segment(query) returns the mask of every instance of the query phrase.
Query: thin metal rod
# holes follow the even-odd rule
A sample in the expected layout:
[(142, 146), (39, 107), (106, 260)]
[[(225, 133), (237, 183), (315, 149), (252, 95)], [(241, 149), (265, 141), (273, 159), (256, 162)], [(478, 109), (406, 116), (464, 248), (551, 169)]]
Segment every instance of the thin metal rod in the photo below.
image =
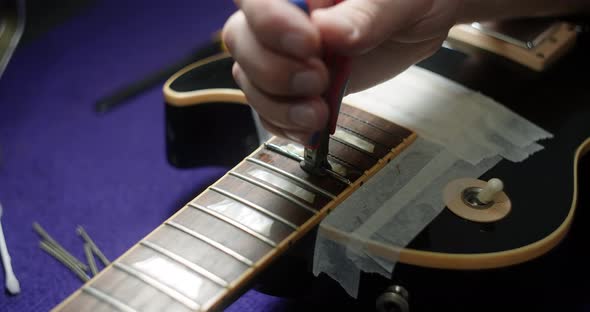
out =
[(96, 264), (92, 250), (92, 247), (87, 243), (84, 244), (84, 249), (86, 257), (92, 276), (95, 276), (97, 273), (98, 275), (98, 270)]
[(34, 222), (33, 225), (34, 230), (41, 236), (43, 240), (47, 241), (49, 247), (53, 249), (60, 254), (65, 257), (70, 259), (74, 263), (84, 271), (88, 272), (88, 266), (79, 260), (70, 253), (62, 246), (55, 240), (36, 222)]
[(83, 238), (83, 240), (91, 246), (92, 250), (102, 262), (104, 266), (108, 266), (111, 262), (109, 261), (98, 247), (90, 237), (87, 232), (86, 232), (82, 226), (78, 226), (77, 231), (79, 235)]
[(56, 249), (52, 245), (45, 241), (41, 241), (40, 244), (41, 249), (42, 249), (49, 254), (59, 261), (68, 268), (74, 273), (84, 282), (88, 281), (90, 278), (81, 268), (72, 261), (62, 254), (56, 251)]

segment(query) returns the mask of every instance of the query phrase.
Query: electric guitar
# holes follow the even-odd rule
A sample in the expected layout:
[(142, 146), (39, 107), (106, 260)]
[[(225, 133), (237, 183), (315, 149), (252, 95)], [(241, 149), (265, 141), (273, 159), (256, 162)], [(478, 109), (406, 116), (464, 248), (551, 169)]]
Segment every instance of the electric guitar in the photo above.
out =
[[(244, 96), (231, 77), (232, 58), (222, 53), (191, 65), (171, 77), (163, 88), (166, 104), (168, 156), (171, 163), (180, 167), (207, 164), (234, 166), (231, 170), (58, 306), (54, 311), (200, 311), (219, 310), (230, 304), (261, 276), (283, 260), (298, 243), (310, 238), (321, 220), (413, 142), (417, 134), (394, 123), (343, 103), (338, 124), (339, 134), (331, 137), (329, 160), (338, 168), (336, 176), (312, 177), (299, 168), (301, 154), (284, 139), (274, 137), (259, 147), (255, 128)], [(590, 148), (590, 94), (585, 81), (574, 79), (573, 73), (590, 71), (587, 42), (578, 47), (555, 67), (541, 74), (528, 72), (494, 58), (468, 58), (444, 49), (420, 65), (491, 96), (556, 136), (545, 143), (545, 149), (521, 163), (501, 162), (480, 178), (501, 177), (505, 182), (513, 210), (498, 221), (484, 223), (467, 220), (445, 208), (408, 246), (369, 245), (368, 249), (383, 258), (395, 253), (399, 262), (390, 280), (366, 273), (361, 282), (359, 301), (377, 303), (384, 312), (390, 306), (402, 311), (409, 306), (418, 311), (444, 307), (459, 310), (508, 308), (513, 303), (545, 308), (566, 307), (581, 298), (565, 284), (564, 263), (585, 275), (580, 262), (567, 256), (578, 255), (578, 245), (572, 247), (568, 235), (573, 223), (588, 221), (578, 217), (577, 198), (582, 190), (578, 189), (578, 161)], [(334, 230), (333, 239), (346, 241), (346, 237)]]

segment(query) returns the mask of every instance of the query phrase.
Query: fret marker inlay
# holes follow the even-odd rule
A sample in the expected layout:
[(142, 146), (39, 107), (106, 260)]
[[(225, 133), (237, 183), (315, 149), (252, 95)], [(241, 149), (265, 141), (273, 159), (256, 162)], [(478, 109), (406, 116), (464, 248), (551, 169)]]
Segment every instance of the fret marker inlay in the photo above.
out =
[[(297, 205), (315, 214), (317, 210), (305, 203), (294, 197), (279, 190), (262, 183), (251, 178), (243, 175), (239, 173), (233, 171), (228, 173), (229, 174), (257, 186), (284, 198)], [(316, 196), (312, 192), (312, 196)], [(286, 192), (288, 190), (282, 189)], [(251, 174), (250, 172), (247, 173)]]
[(298, 226), (291, 222), (262, 207), (243, 198), (229, 192), (216, 187), (210, 187), (210, 190), (214, 191), (227, 197), (246, 206), (258, 211), (263, 214), (290, 227), (295, 230), (297, 230)]
[(183, 294), (172, 288), (168, 286), (156, 279), (140, 271), (135, 269), (128, 265), (119, 262), (115, 262), (112, 266), (136, 278), (157, 289), (163, 293), (183, 304), (190, 309), (195, 310), (199, 310), (200, 306), (197, 302), (187, 297)]
[(287, 177), (297, 182), (307, 186), (317, 192), (331, 199), (335, 199), (336, 195), (332, 194), (326, 190), (311, 183), (283, 170), (272, 165), (257, 159), (250, 157), (246, 160), (255, 164), (278, 173)]
[(141, 241), (140, 244), (157, 252), (183, 265), (197, 273), (203, 276), (216, 283), (220, 286), (226, 288), (229, 286), (229, 283), (218, 276), (212, 273), (198, 265), (193, 263), (186, 259), (158, 245), (148, 241)]
[(233, 226), (254, 237), (262, 241), (272, 247), (276, 247), (277, 243), (240, 223), (226, 216), (211, 209), (193, 203), (189, 203), (188, 206), (206, 213), (216, 218)]
[(337, 128), (333, 136), (333, 137), (338, 139), (350, 146), (354, 147), (358, 150), (371, 154), (374, 153), (375, 145), (365, 139), (346, 131), (341, 129), (342, 128)]
[(231, 249), (218, 242), (211, 239), (176, 222), (172, 221), (167, 221), (165, 224), (176, 229), (185, 233), (208, 244), (217, 249), (231, 256), (237, 260), (250, 267), (254, 265), (254, 261), (253, 261)]

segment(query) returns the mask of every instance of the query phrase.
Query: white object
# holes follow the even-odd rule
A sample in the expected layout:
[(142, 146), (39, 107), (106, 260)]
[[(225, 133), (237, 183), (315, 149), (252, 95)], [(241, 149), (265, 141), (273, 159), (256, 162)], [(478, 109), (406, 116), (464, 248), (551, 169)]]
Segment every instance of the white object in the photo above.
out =
[[(7, 247), (4, 236), (1, 221), (0, 224), (0, 251), (5, 272), (6, 280), (6, 287), (9, 292), (14, 295), (20, 293), (20, 284), (13, 271), (11, 264), (11, 259)], [(0, 219), (2, 216), (3, 208), (0, 202)]]
[(477, 199), (481, 202), (485, 204), (486, 204), (494, 200), (495, 196), (503, 190), (503, 183), (500, 179), (494, 178), (489, 180), (487, 184), (477, 196)]

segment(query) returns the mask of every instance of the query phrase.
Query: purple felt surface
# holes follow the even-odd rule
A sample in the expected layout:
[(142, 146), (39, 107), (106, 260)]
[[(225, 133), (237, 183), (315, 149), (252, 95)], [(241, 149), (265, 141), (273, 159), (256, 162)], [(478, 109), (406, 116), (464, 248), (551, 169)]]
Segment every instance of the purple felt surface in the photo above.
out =
[[(82, 240), (75, 233), (76, 225), (83, 225), (108, 257), (114, 260), (163, 221), (178, 208), (225, 172), (226, 168), (200, 168), (181, 170), (171, 167), (165, 159), (162, 97), (160, 87), (151, 89), (110, 114), (99, 116), (93, 112), (93, 102), (123, 84), (136, 80), (179, 59), (220, 28), (235, 8), (231, 0), (200, 1), (188, 0), (152, 1), (154, 0), (100, 1), (33, 41), (19, 47), (0, 82), (0, 201), (4, 207), (3, 225), (15, 272), (20, 280), (23, 293), (14, 297), (0, 293), (0, 311), (48, 311), (82, 285), (76, 277), (38, 247), (39, 239), (32, 229), (32, 222), (38, 222), (57, 240), (83, 260)], [(230, 307), (229, 311), (268, 311), (281, 309), (282, 300), (250, 291)], [(4, 272), (0, 269), (0, 278), (4, 284)]]

